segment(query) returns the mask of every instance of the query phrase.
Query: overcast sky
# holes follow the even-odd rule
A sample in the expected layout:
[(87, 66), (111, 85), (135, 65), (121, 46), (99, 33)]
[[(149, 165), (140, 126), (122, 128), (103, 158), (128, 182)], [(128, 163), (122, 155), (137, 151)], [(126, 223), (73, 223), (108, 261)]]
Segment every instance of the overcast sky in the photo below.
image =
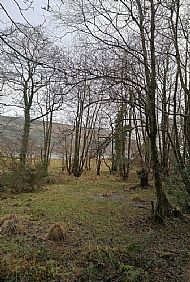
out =
[[(72, 45), (72, 35), (65, 33), (65, 30), (58, 28), (52, 13), (48, 12), (47, 9), (48, 0), (4, 0), (0, 0), (0, 28), (3, 29), (11, 23), (11, 19), (16, 22), (24, 23), (28, 22), (33, 25), (41, 25), (45, 28), (48, 35), (54, 38), (54, 42), (57, 44), (61, 44), (63, 47), (68, 48)], [(60, 2), (60, 0), (50, 0), (51, 8), (55, 8)], [(32, 5), (29, 9), (25, 3), (29, 3), (32, 1)], [(69, 3), (69, 0), (65, 0), (64, 7)], [(22, 11), (19, 9), (22, 8)], [(3, 7), (5, 10), (4, 12)]]
[[(47, 0), (33, 0), (33, 3), (29, 9), (26, 10), (27, 6), (24, 2), (28, 3), (32, 0), (0, 0), (0, 29), (3, 29), (10, 25), (12, 19), (15, 22), (25, 23), (28, 22), (33, 25), (38, 25), (43, 24), (47, 31), (47, 33), (53, 36), (57, 35), (55, 27), (53, 23), (52, 18), (50, 20), (50, 13), (44, 9), (47, 8)], [(22, 114), (22, 110), (12, 107), (7, 107), (4, 113), (2, 113), (0, 108), (0, 114), (11, 115), (18, 115)], [(3, 102), (10, 104), (12, 99), (11, 95), (7, 97), (3, 97)], [(67, 47), (69, 44), (69, 39), (65, 38), (62, 42), (63, 46)], [(51, 5), (56, 2), (55, 0), (51, 1)], [(59, 41), (57, 38), (57, 44)], [(19, 9), (22, 8), (22, 10)]]
[[(23, 2), (29, 3), (32, 0), (0, 0), (0, 30), (2, 30), (11, 24), (11, 20), (17, 23), (26, 23), (28, 22), (33, 25), (38, 25), (43, 24), (43, 26), (46, 30), (48, 35), (53, 37), (53, 43), (60, 45), (64, 48), (66, 53), (69, 53), (73, 42), (74, 35), (70, 33), (65, 35), (66, 30), (61, 27), (56, 29), (55, 19), (54, 19), (52, 14), (46, 10), (47, 6), (48, 0), (33, 0), (32, 6), (27, 10), (27, 5)], [(23, 110), (20, 108), (12, 106), (8, 106), (3, 109), (2, 110), (0, 106), (0, 115), (18, 116), (23, 115)], [(2, 97), (1, 98), (1, 102), (6, 104), (13, 105), (12, 101), (16, 98), (10, 93)], [(50, 0), (51, 7), (55, 8), (56, 5), (60, 3), (60, 0)], [(68, 7), (69, 0), (65, 0), (64, 6)], [(59, 113), (56, 117), (59, 118)], [(68, 13), (69, 11), (67, 8), (66, 10)], [(16, 4), (18, 2), (19, 6)], [(20, 12), (20, 7), (22, 9)]]
[[(0, 4), (5, 8), (9, 16), (16, 22), (23, 22), (25, 21), (16, 3), (16, 1), (23, 10), (22, 11), (22, 12), (25, 18), (31, 23), (35, 25), (40, 24), (42, 24), (44, 20), (44, 16), (46, 17), (48, 13), (49, 12), (46, 12), (44, 8), (47, 7), (47, 0), (34, 0), (33, 3), (29, 9), (25, 10), (27, 6), (24, 2), (28, 3), (31, 1), (17, 0), (18, 1), (12, 0), (0, 0)], [(6, 14), (1, 7), (0, 14), (1, 23), (5, 24), (10, 21), (10, 20)]]

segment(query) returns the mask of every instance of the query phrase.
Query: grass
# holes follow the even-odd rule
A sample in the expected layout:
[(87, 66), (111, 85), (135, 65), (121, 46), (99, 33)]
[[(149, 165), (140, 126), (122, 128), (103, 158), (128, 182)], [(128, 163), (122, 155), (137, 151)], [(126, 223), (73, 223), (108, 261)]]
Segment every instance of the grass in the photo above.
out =
[[(152, 224), (149, 218), (150, 214), (150, 201), (155, 199), (154, 189), (140, 190), (128, 189), (138, 182), (135, 172), (131, 172), (131, 176), (128, 182), (122, 182), (116, 177), (109, 175), (105, 168), (101, 177), (97, 177), (87, 174), (78, 179), (62, 175), (62, 184), (55, 184), (47, 186), (41, 191), (33, 193), (24, 193), (5, 198), (1, 201), (0, 218), (14, 213), (27, 230), (25, 233), (12, 236), (0, 235), (1, 248), (0, 255), (0, 281), (131, 281), (186, 281), (185, 270), (188, 258), (189, 234), (189, 223), (178, 220), (168, 221), (165, 227), (159, 227)], [(49, 227), (55, 223), (61, 224), (64, 228), (66, 235), (65, 241), (56, 243), (45, 239)]]

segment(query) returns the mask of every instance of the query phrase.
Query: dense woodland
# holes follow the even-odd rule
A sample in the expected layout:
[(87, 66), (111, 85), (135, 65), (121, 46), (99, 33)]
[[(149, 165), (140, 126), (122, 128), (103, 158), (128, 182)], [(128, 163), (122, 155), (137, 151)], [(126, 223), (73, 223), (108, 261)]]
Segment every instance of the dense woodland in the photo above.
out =
[[(190, 209), (190, 3), (185, 0), (169, 0), (165, 1), (149, 0), (92, 0), (48, 1), (43, 8), (52, 25), (55, 25), (56, 37), (49, 33), (44, 25), (32, 25), (24, 15), (24, 11), (33, 7), (33, 1), (15, 1), (24, 22), (16, 22), (4, 4), (0, 4), (0, 10), (8, 19), (0, 24), (0, 99), (2, 122), (5, 115), (10, 115), (10, 120), (6, 118), (1, 125), (0, 140), (1, 194), (29, 193), (60, 181), (84, 181), (86, 175), (92, 175), (101, 186), (101, 176), (117, 182), (119, 187), (128, 184), (133, 192), (145, 193), (149, 209), (143, 219), (158, 228), (168, 228), (164, 226), (177, 220), (177, 224), (188, 224), (181, 229), (190, 230), (187, 220)], [(134, 279), (128, 274), (135, 270), (123, 264), (123, 270), (129, 276), (108, 277), (109, 272), (102, 278), (97, 276), (57, 280), (42, 278), (34, 281), (190, 281), (178, 276), (156, 279), (157, 276), (136, 275)], [(16, 138), (6, 133), (15, 115), (21, 116)], [(39, 143), (32, 140), (31, 129), (38, 131), (40, 127), (42, 135)], [(59, 167), (52, 169), (52, 154), (59, 156)], [(102, 191), (104, 198), (113, 196), (109, 191)], [(26, 279), (13, 281), (31, 281)], [(150, 197), (146, 194), (150, 189)]]

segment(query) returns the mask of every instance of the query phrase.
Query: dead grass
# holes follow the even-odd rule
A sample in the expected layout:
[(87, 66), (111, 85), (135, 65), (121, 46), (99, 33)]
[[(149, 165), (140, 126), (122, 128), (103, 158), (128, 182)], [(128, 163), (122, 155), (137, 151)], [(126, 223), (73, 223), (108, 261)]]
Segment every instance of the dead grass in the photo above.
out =
[(66, 237), (66, 233), (62, 225), (58, 224), (53, 224), (49, 229), (46, 235), (46, 239), (51, 241), (56, 242), (64, 241)]

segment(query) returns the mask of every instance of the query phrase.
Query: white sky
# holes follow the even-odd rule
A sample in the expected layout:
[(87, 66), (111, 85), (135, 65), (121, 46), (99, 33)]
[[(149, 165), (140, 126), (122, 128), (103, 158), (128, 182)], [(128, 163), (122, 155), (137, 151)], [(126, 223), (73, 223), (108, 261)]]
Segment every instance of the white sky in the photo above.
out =
[[(48, 12), (43, 9), (47, 4), (47, 0), (34, 0), (33, 3), (30, 8), (26, 10), (27, 6), (24, 2), (28, 3), (31, 1), (25, 0), (27, 1), (21, 0), (0, 0), (0, 27), (2, 30), (8, 26), (11, 22), (11, 20), (18, 23), (19, 22), (24, 23), (28, 22), (34, 25), (37, 25), (44, 24), (44, 26), (48, 26), (47, 21), (48, 21), (48, 17), (49, 12)], [(11, 107), (6, 107), (3, 113), (0, 113), (0, 114), (9, 115), (22, 115), (22, 110), (17, 108)], [(2, 102), (10, 104), (13, 97), (9, 96), (7, 97), (3, 97)], [(21, 11), (18, 9), (20, 8), (24, 9)], [(16, 3), (17, 1), (18, 5)]]
[[(42, 24), (46, 28), (47, 32), (50, 36), (56, 37), (56, 43), (60, 45), (60, 39), (57, 37), (62, 37), (61, 43), (67, 46), (71, 44), (71, 35), (63, 36), (61, 29), (56, 29), (56, 23), (54, 25), (53, 14), (46, 10), (48, 2), (48, 0), (0, 0), (0, 28), (2, 29), (6, 27), (10, 22), (10, 17), (14, 21), (24, 23), (27, 21), (33, 25), (38, 25)], [(50, 5), (54, 8), (61, 3), (60, 0), (50, 0)], [(30, 2), (32, 3), (30, 8), (26, 9)], [(66, 7), (69, 0), (65, 0)], [(3, 11), (2, 5), (7, 12)], [(22, 11), (19, 10), (19, 7), (22, 8)]]
[[(25, 18), (30, 22), (35, 25), (43, 23), (44, 19), (44, 16), (47, 16), (47, 12), (43, 8), (47, 6), (47, 0), (34, 0), (32, 5), (30, 6), (32, 7), (27, 10), (22, 10), (22, 12)], [(23, 2), (28, 3), (31, 1), (29, 0), (4, 0), (0, 0), (0, 4), (4, 7), (9, 15), (14, 21), (19, 22), (24, 22), (24, 20), (22, 16), (18, 6), (17, 7), (16, 1), (22, 9), (26, 9), (27, 5)], [(1, 7), (0, 13), (0, 17), (4, 24), (10, 21), (8, 17)]]
[[(53, 22), (51, 13), (46, 10), (47, 6), (48, 0), (33, 0), (30, 8), (26, 9), (31, 0), (0, 0), (0, 29), (4, 29), (11, 23), (11, 19), (17, 23), (19, 22), (24, 23), (28, 22), (33, 25), (38, 25), (43, 24), (49, 35), (55, 38), (54, 41), (57, 44), (61, 44), (68, 49), (70, 44), (71, 44), (69, 36), (60, 40), (59, 39), (60, 31), (61, 30), (57, 31)], [(4, 111), (0, 110), (0, 114), (13, 116), (18, 115), (23, 115), (23, 110), (16, 107), (5, 107)], [(5, 95), (1, 100), (1, 102), (11, 104), (12, 99), (12, 95), (8, 95), (7, 98)], [(58, 3), (59, 0), (50, 0), (51, 5)], [(22, 11), (18, 10), (22, 7)], [(5, 8), (6, 12), (2, 9)]]
[[(17, 22), (26, 23), (27, 20), (31, 25), (43, 25), (47, 32), (50, 36), (56, 38), (56, 43), (60, 45), (60, 38), (61, 30), (56, 29), (56, 25), (54, 23), (53, 17), (52, 13), (48, 12), (47, 9), (48, 0), (0, 0), (0, 29), (4, 29), (8, 25), (10, 24), (11, 20)], [(67, 36), (62, 39), (61, 43), (67, 46), (70, 45), (70, 38), (71, 37)], [(50, 0), (51, 7), (55, 7), (61, 0)], [(27, 10), (28, 4), (32, 1), (31, 5)], [(23, 9), (20, 12), (19, 8)], [(2, 9), (5, 8), (6, 12)]]

